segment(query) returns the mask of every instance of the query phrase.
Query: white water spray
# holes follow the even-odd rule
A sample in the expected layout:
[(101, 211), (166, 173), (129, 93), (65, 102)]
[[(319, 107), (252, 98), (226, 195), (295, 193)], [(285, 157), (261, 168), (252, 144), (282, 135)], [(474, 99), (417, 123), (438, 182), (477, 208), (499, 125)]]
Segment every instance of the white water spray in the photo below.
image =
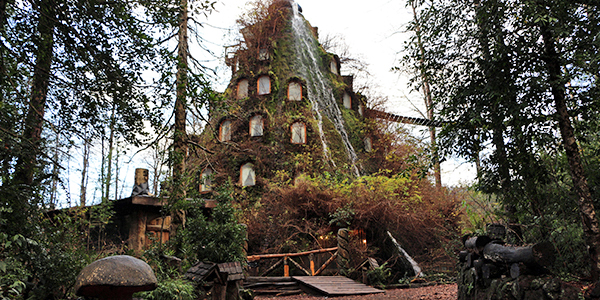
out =
[(291, 1), (293, 10), (293, 18), (292, 20), (296, 57), (294, 68), (302, 77), (306, 79), (309, 99), (312, 105), (312, 108), (318, 122), (318, 127), (319, 133), (323, 147), (324, 156), (335, 166), (334, 161), (330, 158), (329, 150), (323, 128), (323, 117), (321, 113), (322, 111), (333, 124), (335, 128), (340, 135), (343, 142), (352, 168), (356, 176), (361, 176), (356, 165), (357, 157), (356, 153), (348, 138), (348, 134), (345, 129), (342, 114), (324, 73), (318, 63), (319, 59), (319, 45), (305, 21), (298, 13), (298, 6), (295, 1)]

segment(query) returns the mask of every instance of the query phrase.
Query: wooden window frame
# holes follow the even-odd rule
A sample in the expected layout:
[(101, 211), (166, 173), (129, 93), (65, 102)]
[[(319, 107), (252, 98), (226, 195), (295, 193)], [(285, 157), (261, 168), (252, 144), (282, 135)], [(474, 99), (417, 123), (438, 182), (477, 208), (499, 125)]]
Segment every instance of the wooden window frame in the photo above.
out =
[[(255, 164), (251, 162), (247, 162), (240, 166), (240, 186), (244, 187), (245, 186), (255, 186), (256, 184), (256, 173), (254, 169)], [(248, 166), (246, 165), (250, 165), (250, 170), (254, 173), (254, 177), (253, 184), (251, 185), (244, 185), (244, 179), (243, 175), (244, 175), (243, 171), (245, 166)]]
[[(259, 96), (272, 94), (271, 93), (271, 80), (270, 76), (266, 75), (262, 75), (258, 77), (257, 84), (257, 93)], [(260, 85), (261, 83), (261, 78), (267, 78), (269, 86), (268, 87), (268, 91), (265, 93), (261, 93)]]

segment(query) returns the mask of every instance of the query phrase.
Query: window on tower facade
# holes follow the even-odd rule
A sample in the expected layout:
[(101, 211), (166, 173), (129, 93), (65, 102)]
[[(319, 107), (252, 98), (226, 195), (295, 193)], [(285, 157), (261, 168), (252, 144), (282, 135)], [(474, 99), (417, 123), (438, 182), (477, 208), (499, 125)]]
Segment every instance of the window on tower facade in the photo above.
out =
[(330, 71), (333, 73), (337, 75), (339, 75), (338, 70), (337, 62), (333, 59), (332, 59), (330, 63)]
[(259, 60), (264, 61), (269, 59), (269, 53), (267, 49), (260, 49), (259, 52), (259, 57), (258, 55)]
[(288, 86), (288, 99), (291, 101), (301, 101), (302, 99), (302, 85), (298, 82), (290, 82)]
[(247, 163), (243, 165), (242, 165), (240, 169), (240, 182), (242, 186), (254, 186), (255, 184), (255, 176), (254, 165), (251, 163)]
[(271, 90), (271, 86), (270, 77), (266, 75), (262, 75), (264, 76), (260, 76), (258, 80), (258, 93), (259, 95), (263, 95), (270, 94)]
[(204, 193), (212, 191), (212, 180), (214, 171), (209, 167), (207, 167), (202, 171), (201, 176), (200, 192)]
[(291, 125), (291, 143), (296, 144), (305, 144), (306, 142), (306, 125), (302, 122), (296, 122)]
[(262, 136), (263, 134), (263, 130), (264, 124), (262, 115), (256, 115), (250, 118), (250, 136), (254, 137), (257, 136)]
[(372, 143), (371, 138), (367, 137), (364, 140), (364, 146), (365, 152), (371, 152), (372, 150)]
[(219, 130), (219, 139), (221, 142), (230, 141), (231, 139), (232, 124), (231, 120), (225, 120), (221, 122)]
[(348, 109), (351, 109), (352, 106), (351, 101), (351, 97), (349, 93), (345, 92), (343, 96), (343, 106)]
[(249, 83), (248, 79), (240, 79), (242, 80), (238, 81), (237, 88), (237, 99), (243, 99), (247, 97), (248, 97), (248, 91)]

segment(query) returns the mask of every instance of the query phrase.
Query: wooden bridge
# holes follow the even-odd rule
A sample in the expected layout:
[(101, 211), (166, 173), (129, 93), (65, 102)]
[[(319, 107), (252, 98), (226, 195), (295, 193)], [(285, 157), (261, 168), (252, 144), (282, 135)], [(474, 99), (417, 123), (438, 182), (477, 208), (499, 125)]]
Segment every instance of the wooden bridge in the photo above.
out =
[(418, 125), (430, 127), (442, 127), (446, 122), (422, 118), (410, 117), (402, 116), (382, 111), (371, 109), (367, 109), (366, 112), (367, 116), (374, 118), (382, 119), (394, 122), (414, 125)]
[[(257, 294), (267, 294), (279, 296), (296, 294), (304, 292), (329, 296), (360, 295), (379, 293), (385, 292), (355, 281), (343, 276), (320, 276), (325, 269), (338, 257), (338, 247), (329, 248), (295, 253), (252, 255), (247, 257), (248, 262), (252, 263), (264, 259), (278, 259), (274, 264), (269, 267), (257, 277), (248, 277), (245, 281), (244, 288), (253, 290)], [(317, 270), (314, 258), (316, 254), (324, 254), (330, 252), (330, 256)], [(283, 265), (283, 277), (266, 277), (266, 276)], [(308, 256), (309, 260), (309, 267), (305, 268), (298, 262), (294, 260), (303, 256)], [(290, 265), (306, 275), (307, 276), (290, 276)]]

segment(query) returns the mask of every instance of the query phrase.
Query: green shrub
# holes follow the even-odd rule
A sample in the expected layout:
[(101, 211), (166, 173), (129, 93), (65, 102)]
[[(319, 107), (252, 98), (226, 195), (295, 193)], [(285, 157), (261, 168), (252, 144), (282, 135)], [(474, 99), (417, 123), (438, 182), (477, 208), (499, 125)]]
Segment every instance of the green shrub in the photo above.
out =
[(196, 299), (195, 294), (195, 289), (194, 285), (190, 282), (183, 279), (171, 279), (157, 283), (158, 287), (153, 291), (138, 293), (134, 296), (148, 300), (192, 300)]
[(380, 266), (371, 270), (367, 271), (367, 279), (369, 284), (373, 286), (378, 286), (382, 287), (386, 285), (388, 281), (392, 274), (391, 273), (391, 269), (386, 266), (386, 262)]

